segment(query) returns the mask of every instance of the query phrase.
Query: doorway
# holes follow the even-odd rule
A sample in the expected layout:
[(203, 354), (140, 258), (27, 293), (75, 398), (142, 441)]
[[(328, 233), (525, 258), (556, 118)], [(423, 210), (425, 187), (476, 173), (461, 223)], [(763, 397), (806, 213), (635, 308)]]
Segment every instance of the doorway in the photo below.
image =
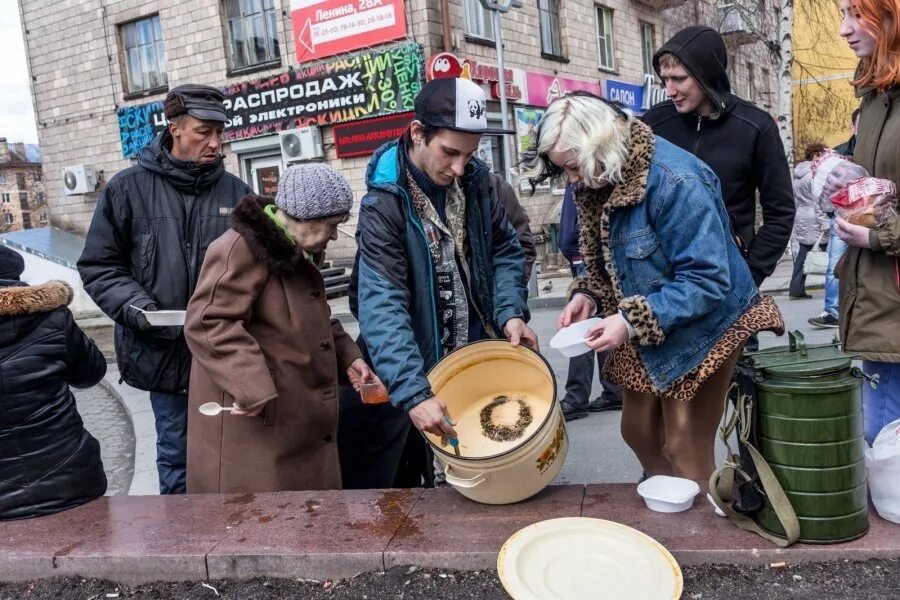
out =
[(279, 179), (282, 172), (282, 164), (281, 155), (276, 155), (249, 159), (250, 183), (255, 193), (264, 196), (274, 197), (277, 192)]

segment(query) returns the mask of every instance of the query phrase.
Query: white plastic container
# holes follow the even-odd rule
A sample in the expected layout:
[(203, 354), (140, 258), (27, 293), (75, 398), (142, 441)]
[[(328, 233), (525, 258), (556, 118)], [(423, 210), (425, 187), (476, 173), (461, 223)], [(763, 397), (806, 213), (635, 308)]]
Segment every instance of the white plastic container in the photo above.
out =
[(699, 486), (694, 480), (658, 475), (649, 478), (637, 486), (637, 491), (643, 498), (648, 508), (656, 512), (673, 513), (685, 511), (691, 508), (695, 497), (701, 491)]
[(183, 326), (185, 322), (185, 317), (186, 311), (180, 310), (160, 310), (158, 311), (142, 311), (150, 324), (154, 326)]
[(603, 320), (599, 318), (591, 318), (571, 325), (558, 331), (556, 335), (550, 340), (550, 346), (564, 355), (569, 358), (576, 357), (591, 351), (591, 349), (585, 342), (585, 336), (591, 328)]

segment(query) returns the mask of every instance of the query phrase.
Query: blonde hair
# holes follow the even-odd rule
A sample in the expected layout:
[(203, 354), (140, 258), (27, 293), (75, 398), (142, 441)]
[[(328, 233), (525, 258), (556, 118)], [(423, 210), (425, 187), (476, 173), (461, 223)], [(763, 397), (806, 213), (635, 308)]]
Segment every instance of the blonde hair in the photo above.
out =
[(666, 68), (671, 68), (683, 65), (681, 62), (674, 54), (669, 53), (665, 53), (660, 55), (657, 61), (659, 69)]
[(535, 145), (525, 158), (526, 170), (525, 176), (535, 183), (563, 174), (563, 169), (549, 161), (548, 154), (552, 151), (561, 152), (574, 151), (579, 168), (588, 187), (600, 187), (607, 182), (617, 184), (622, 182), (622, 171), (630, 153), (630, 124), (633, 117), (599, 97), (583, 93), (566, 96), (551, 103), (540, 122), (535, 137)]

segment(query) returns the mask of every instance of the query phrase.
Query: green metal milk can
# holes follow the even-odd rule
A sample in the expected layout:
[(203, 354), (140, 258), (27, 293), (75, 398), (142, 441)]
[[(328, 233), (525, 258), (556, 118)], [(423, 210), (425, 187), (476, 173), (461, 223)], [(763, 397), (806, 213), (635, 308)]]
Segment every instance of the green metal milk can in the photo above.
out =
[[(868, 531), (868, 507), (861, 393), (863, 373), (851, 365), (855, 356), (842, 352), (839, 343), (807, 346), (801, 332), (789, 332), (790, 345), (746, 354), (743, 360), (756, 371), (758, 416), (759, 450), (769, 464), (795, 510), (800, 526), (800, 541), (807, 543), (838, 543), (857, 539)], [(760, 525), (771, 533), (781, 536), (785, 533), (767, 500), (758, 516)]]

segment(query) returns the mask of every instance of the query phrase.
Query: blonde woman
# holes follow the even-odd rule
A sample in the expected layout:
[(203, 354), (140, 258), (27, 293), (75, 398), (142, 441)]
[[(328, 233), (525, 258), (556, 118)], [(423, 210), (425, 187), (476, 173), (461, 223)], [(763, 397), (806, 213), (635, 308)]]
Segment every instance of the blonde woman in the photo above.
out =
[(576, 187), (576, 204), (582, 229), (580, 244), (588, 276), (574, 282), (571, 299), (558, 320), (560, 328), (596, 315), (604, 319), (589, 331), (589, 345), (597, 352), (613, 350), (604, 369), (607, 379), (625, 389), (621, 433), (639, 459), (647, 475), (672, 475), (693, 479), (705, 485), (714, 469), (714, 439), (732, 374), (745, 341), (754, 333), (766, 329), (783, 331), (783, 321), (773, 299), (761, 296), (731, 235), (718, 180), (711, 170), (694, 156), (653, 135), (648, 127), (605, 100), (586, 93), (575, 93), (551, 103), (540, 124), (530, 162), (532, 181), (565, 175)]

